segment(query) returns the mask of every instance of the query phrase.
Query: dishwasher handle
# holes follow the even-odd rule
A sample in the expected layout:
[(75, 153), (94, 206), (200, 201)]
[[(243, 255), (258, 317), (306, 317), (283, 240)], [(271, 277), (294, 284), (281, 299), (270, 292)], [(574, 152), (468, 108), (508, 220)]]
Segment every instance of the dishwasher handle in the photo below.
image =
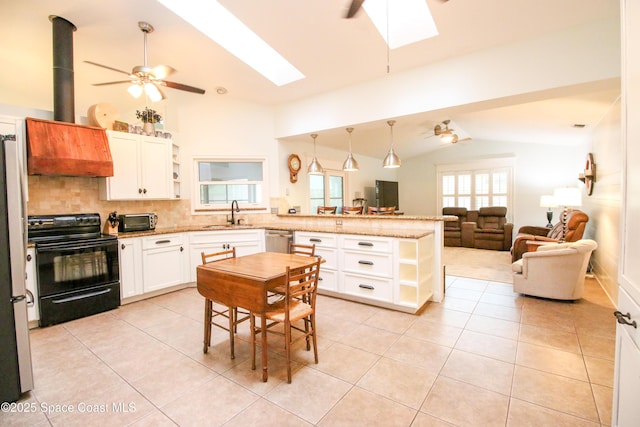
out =
[(266, 231), (265, 234), (266, 236), (273, 237), (282, 237), (291, 238), (293, 237), (293, 233), (285, 231)]

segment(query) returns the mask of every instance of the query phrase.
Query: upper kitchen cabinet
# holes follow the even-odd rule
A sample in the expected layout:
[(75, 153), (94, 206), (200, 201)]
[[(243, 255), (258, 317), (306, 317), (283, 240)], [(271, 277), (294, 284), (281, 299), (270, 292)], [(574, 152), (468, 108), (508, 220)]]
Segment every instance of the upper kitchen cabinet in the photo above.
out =
[(174, 177), (177, 177), (178, 172), (174, 163), (174, 143), (169, 139), (112, 131), (107, 131), (115, 176), (101, 179), (99, 184), (101, 200), (125, 200), (174, 199), (180, 196), (175, 192)]

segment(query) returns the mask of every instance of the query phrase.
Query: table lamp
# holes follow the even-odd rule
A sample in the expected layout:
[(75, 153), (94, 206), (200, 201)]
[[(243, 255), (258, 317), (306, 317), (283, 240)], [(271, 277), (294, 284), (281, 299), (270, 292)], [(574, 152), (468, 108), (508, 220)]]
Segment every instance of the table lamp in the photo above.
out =
[(540, 207), (547, 207), (548, 209), (546, 214), (547, 216), (548, 223), (545, 227), (551, 228), (553, 227), (552, 220), (553, 216), (553, 212), (551, 208), (557, 207), (555, 200), (553, 195), (542, 195), (540, 198)]
[(582, 205), (581, 200), (581, 192), (579, 188), (571, 187), (565, 187), (563, 188), (556, 188), (554, 191), (554, 200), (557, 206), (563, 206), (562, 223), (563, 225), (562, 240), (564, 243), (567, 229), (567, 216), (569, 207), (578, 207)]

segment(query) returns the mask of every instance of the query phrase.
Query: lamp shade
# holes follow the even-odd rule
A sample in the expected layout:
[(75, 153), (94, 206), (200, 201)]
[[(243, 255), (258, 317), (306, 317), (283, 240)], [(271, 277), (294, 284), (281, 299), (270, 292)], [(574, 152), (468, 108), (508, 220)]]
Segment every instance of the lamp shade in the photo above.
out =
[(315, 175), (323, 174), (324, 170), (320, 163), (318, 161), (316, 157), (316, 139), (318, 135), (316, 134), (311, 134), (312, 140), (313, 138), (314, 150), (314, 155), (312, 160), (307, 169), (308, 174)]
[(390, 147), (388, 152), (386, 156), (383, 161), (383, 168), (397, 168), (401, 166), (401, 161), (393, 149), (393, 127), (395, 123), (395, 120), (390, 120), (386, 122), (390, 128)]
[(540, 207), (556, 207), (558, 206), (556, 202), (555, 201), (554, 195), (542, 195), (540, 198)]
[(572, 187), (565, 187), (561, 188), (556, 188), (554, 191), (554, 200), (557, 206), (574, 207), (578, 207), (582, 205), (581, 198), (581, 193), (580, 189)]
[(355, 158), (354, 158), (352, 153), (351, 134), (353, 132), (354, 128), (350, 127), (346, 129), (349, 134), (349, 151), (348, 156), (344, 163), (343, 164), (343, 170), (346, 171), (358, 171), (359, 167), (358, 163)]

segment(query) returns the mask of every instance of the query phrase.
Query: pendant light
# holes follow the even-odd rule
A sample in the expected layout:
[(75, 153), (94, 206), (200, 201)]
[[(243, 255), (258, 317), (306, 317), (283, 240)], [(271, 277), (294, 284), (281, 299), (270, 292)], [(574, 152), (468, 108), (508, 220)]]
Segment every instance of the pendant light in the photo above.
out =
[(343, 164), (343, 171), (357, 171), (359, 170), (359, 166), (352, 154), (351, 135), (354, 129), (354, 128), (350, 127), (346, 129), (349, 134), (349, 153), (347, 158)]
[(314, 156), (311, 163), (309, 164), (308, 169), (308, 174), (315, 175), (323, 174), (324, 172), (323, 168), (322, 167), (318, 161), (316, 157), (316, 139), (318, 135), (319, 134), (313, 134), (309, 135), (313, 138), (314, 148)]
[(390, 128), (390, 148), (383, 162), (383, 168), (397, 168), (401, 166), (401, 161), (395, 153), (393, 149), (393, 125), (395, 124), (395, 120), (386, 121)]

